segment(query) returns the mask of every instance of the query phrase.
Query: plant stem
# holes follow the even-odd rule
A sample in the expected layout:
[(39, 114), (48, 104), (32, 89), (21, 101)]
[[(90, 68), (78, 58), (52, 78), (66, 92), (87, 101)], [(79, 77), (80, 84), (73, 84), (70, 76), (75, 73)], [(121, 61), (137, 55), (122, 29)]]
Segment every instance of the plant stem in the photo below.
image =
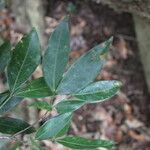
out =
[(15, 137), (7, 136), (0, 136), (0, 141), (5, 140), (11, 140), (16, 141), (19, 140)]
[(15, 138), (15, 137), (29, 129), (44, 119), (49, 111), (46, 111), (44, 115), (39, 119), (33, 123), (33, 124), (22, 130), (18, 132), (11, 136), (11, 138)]

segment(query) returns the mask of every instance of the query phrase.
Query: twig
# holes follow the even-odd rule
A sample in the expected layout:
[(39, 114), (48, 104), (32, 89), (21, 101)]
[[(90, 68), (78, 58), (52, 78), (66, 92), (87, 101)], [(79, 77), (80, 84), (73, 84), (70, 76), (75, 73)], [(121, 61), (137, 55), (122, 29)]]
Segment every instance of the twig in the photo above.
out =
[(17, 138), (15, 137), (22, 133), (34, 126), (36, 124), (40, 122), (44, 119), (45, 119), (46, 116), (49, 111), (46, 111), (46, 112), (41, 118), (36, 121), (31, 125), (24, 129), (18, 132), (11, 136), (11, 138)]
[(15, 137), (7, 136), (0, 136), (0, 141), (5, 140), (9, 140), (16, 141), (19, 140)]
[[(34, 122), (33, 124), (32, 124), (26, 128), (14, 134), (14, 135), (11, 136), (0, 136), (0, 140), (14, 140), (14, 141), (18, 141), (18, 139), (15, 137), (18, 136), (19, 134), (21, 134), (32, 127), (36, 124), (40, 122), (46, 118), (47, 113), (50, 111), (46, 111), (45, 114), (39, 119)], [(22, 143), (24, 143), (24, 141), (21, 141)], [(54, 99), (54, 98), (53, 98)], [(19, 141), (20, 141), (20, 140)]]

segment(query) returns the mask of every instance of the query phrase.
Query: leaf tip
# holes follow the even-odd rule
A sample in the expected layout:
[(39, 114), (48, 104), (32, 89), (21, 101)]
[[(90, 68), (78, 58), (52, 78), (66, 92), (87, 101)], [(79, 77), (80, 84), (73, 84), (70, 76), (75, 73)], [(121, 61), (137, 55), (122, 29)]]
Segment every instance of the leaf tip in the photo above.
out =
[(36, 27), (32, 27), (32, 31), (36, 31)]
[(116, 87), (121, 88), (123, 85), (121, 81), (117, 81), (114, 83)]
[(109, 39), (99, 45), (98, 46), (103, 49), (101, 50), (100, 55), (103, 55), (107, 53), (110, 48), (111, 45), (113, 41), (113, 37), (112, 35)]
[(37, 35), (37, 31), (36, 27), (32, 27), (32, 29), (30, 33), (36, 35)]
[(112, 147), (116, 145), (117, 143), (113, 141), (109, 141), (109, 146), (108, 147), (112, 149)]
[(111, 36), (105, 43), (106, 48), (109, 49), (112, 44), (113, 40), (113, 36)]
[(112, 35), (108, 40), (109, 43), (112, 44), (114, 37)]
[(68, 22), (69, 20), (69, 15), (66, 15), (63, 19), (63, 21)]

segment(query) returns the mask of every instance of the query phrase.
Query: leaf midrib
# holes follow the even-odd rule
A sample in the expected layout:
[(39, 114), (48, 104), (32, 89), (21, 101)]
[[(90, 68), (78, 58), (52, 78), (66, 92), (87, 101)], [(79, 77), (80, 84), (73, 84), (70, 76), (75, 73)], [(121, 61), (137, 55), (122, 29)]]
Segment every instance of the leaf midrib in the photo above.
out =
[[(70, 116), (69, 118), (68, 116), (68, 120), (63, 127), (63, 128), (62, 128), (58, 131), (56, 135), (54, 135), (54, 137), (65, 127), (69, 122), (72, 116)], [(44, 133), (39, 136), (36, 138), (38, 139), (44, 135), (46, 133)]]
[[(109, 89), (105, 90), (101, 90), (94, 92), (88, 92), (90, 93), (85, 92), (84, 94), (84, 91), (82, 95), (82, 93), (74, 94), (74, 96), (82, 96), (83, 94), (83, 96), (91, 94), (97, 94), (101, 92), (103, 92), (103, 93), (111, 91), (115, 88), (119, 88), (119, 86), (115, 86), (117, 87), (112, 87), (112, 88), (108, 90)], [(82, 92), (81, 90), (80, 92)]]
[(12, 97), (12, 95), (7, 95), (9, 96), (5, 98), (7, 99), (3, 100), (3, 101), (0, 105), (0, 110), (4, 107), (2, 106), (6, 106), (5, 105)]
[(17, 95), (20, 94), (24, 93), (23, 94), (25, 93), (32, 92), (36, 91), (40, 89), (48, 89), (48, 87), (40, 87), (42, 88), (37, 88), (32, 90), (28, 90), (17, 92)]
[[(12, 89), (12, 92), (10, 93), (14, 93), (17, 82), (20, 75), (25, 62), (29, 52), (31, 41), (30, 39), (32, 39), (32, 34), (31, 37), (29, 35), (29, 44), (27, 45), (29, 45), (25, 56), (22, 64), (17, 75), (14, 85)], [(21, 85), (20, 84), (18, 88), (23, 84), (23, 82)]]
[[(80, 144), (72, 142), (70, 142), (63, 140), (59, 139), (61, 140), (57, 140), (59, 143), (59, 141), (67, 144), (71, 144), (77, 146), (84, 146), (82, 147), (87, 146), (86, 144)], [(88, 145), (89, 146), (87, 147), (94, 148), (98, 148), (94, 146), (97, 144), (93, 144), (95, 145)], [(98, 147), (109, 147), (107, 146), (99, 146), (97, 143)]]
[(55, 81), (56, 79), (55, 80), (56, 74), (55, 76), (56, 72), (56, 69), (58, 56), (58, 52), (60, 47), (60, 40), (61, 42), (60, 38), (61, 40), (62, 31), (61, 29), (59, 36), (59, 40), (56, 52), (56, 55), (54, 65), (53, 78), (53, 89), (56, 90), (55, 87), (56, 89), (55, 85)]

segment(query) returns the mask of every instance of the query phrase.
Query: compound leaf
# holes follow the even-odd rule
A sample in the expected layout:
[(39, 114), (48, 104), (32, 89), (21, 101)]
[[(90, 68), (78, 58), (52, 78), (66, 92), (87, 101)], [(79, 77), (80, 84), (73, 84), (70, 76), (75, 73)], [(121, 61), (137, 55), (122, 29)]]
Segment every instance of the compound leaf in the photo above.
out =
[(80, 90), (84, 88), (95, 79), (102, 67), (104, 63), (104, 60), (99, 56), (101, 56), (106, 52), (107, 52), (112, 42), (112, 38), (109, 39), (109, 40), (97, 46), (96, 46), (84, 55), (79, 58), (69, 69), (65, 74), (61, 82), (58, 87), (57, 92), (59, 94), (67, 94), (76, 93), (80, 91)]

